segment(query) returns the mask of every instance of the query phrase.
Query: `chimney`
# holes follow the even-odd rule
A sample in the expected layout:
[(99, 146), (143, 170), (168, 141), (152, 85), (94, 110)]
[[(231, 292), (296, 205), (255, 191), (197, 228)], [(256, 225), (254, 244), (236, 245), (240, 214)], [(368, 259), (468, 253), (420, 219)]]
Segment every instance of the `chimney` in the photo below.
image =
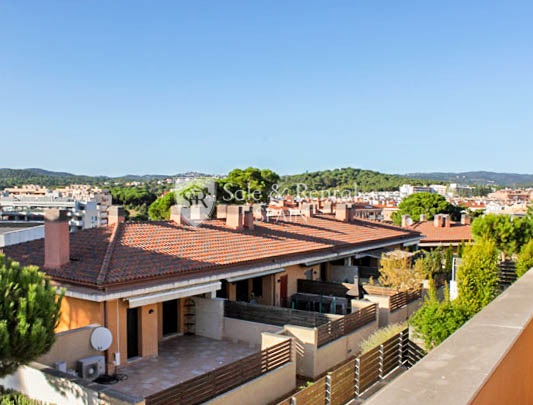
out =
[(443, 218), (443, 227), (451, 227), (451, 216), (448, 214), (442, 216)]
[(349, 222), (350, 218), (351, 208), (347, 204), (341, 203), (336, 205), (335, 214), (335, 219), (342, 222)]
[(227, 211), (228, 205), (226, 204), (218, 204), (216, 207), (216, 218), (219, 219), (226, 219), (227, 217)]
[(333, 214), (332, 205), (331, 201), (328, 200), (323, 203), (323, 207), (322, 212), (325, 214)]
[(408, 226), (409, 224), (410, 216), (405, 214), (401, 216), (401, 227), (404, 228)]
[(125, 211), (123, 207), (118, 205), (113, 205), (108, 208), (108, 225), (111, 225), (125, 222)]
[(461, 224), (464, 225), (470, 225), (471, 221), (471, 219), (470, 215), (466, 213), (462, 213), (461, 216)]
[(252, 210), (250, 209), (248, 210), (246, 210), (243, 215), (244, 217), (243, 221), (243, 225), (245, 229), (253, 230), (254, 228), (254, 215)]
[(420, 217), (419, 222), (425, 222), (427, 219), (427, 215), (425, 214), (420, 214)]
[(302, 215), (308, 218), (314, 217), (315, 213), (315, 208), (314, 204), (310, 203), (303, 203), (301, 207), (301, 211)]
[(253, 205), (253, 215), (255, 220), (263, 221), (267, 221), (267, 208), (265, 204), (260, 204), (258, 203)]
[(70, 247), (69, 224), (69, 217), (67, 216), (68, 210), (50, 209), (46, 209), (44, 214), (45, 222), (45, 257), (44, 268), (57, 269), (70, 262)]
[(189, 208), (186, 208), (181, 205), (173, 205), (170, 209), (170, 220), (179, 225), (188, 225), (187, 217)]
[(242, 230), (244, 227), (244, 211), (243, 206), (239, 205), (229, 205), (227, 208), (226, 224), (229, 228), (237, 230)]
[(444, 219), (442, 214), (436, 214), (434, 217), (434, 226), (439, 228), (444, 226)]

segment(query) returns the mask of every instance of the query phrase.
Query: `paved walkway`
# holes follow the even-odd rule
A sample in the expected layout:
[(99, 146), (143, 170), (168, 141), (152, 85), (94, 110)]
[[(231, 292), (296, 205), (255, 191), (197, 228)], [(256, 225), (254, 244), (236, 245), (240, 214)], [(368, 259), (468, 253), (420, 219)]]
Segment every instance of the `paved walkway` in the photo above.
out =
[(117, 372), (128, 375), (128, 379), (115, 384), (112, 388), (126, 393), (138, 395), (143, 397), (155, 393), (183, 382), (259, 351), (259, 349), (253, 348), (245, 344), (236, 344), (226, 341), (220, 341), (198, 336), (179, 336), (159, 343), (159, 356), (154, 358), (137, 360), (122, 368)]

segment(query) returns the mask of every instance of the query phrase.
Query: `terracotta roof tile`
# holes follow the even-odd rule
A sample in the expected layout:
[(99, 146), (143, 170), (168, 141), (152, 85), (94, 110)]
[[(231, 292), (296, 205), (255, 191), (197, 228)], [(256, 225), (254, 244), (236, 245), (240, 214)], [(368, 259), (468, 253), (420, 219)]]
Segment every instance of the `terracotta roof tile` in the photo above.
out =
[[(396, 238), (401, 239), (420, 235), (413, 231), (369, 221), (359, 220), (353, 223), (343, 223), (325, 215), (307, 219), (299, 218), (293, 222), (255, 222), (254, 230), (235, 231), (225, 226), (224, 222), (217, 220), (208, 221), (197, 227), (178, 225), (171, 221), (128, 223), (120, 224), (116, 231), (114, 226), (92, 229), (71, 234), (71, 262), (58, 270), (47, 268), (46, 272), (56, 279), (76, 283), (102, 286), (153, 278), (174, 276), (186, 273), (214, 271), (223, 267), (243, 265), (253, 263), (272, 263), (273, 260), (330, 250), (340, 247), (349, 247)], [(26, 264), (34, 264), (42, 266), (44, 259), (43, 249), (44, 243), (43, 239), (5, 248), (7, 255)]]
[(446, 243), (459, 242), (463, 241), (467, 242), (472, 240), (471, 225), (463, 225), (457, 222), (451, 223), (451, 227), (435, 227), (433, 221), (427, 221), (423, 222), (419, 222), (414, 224), (409, 228), (422, 233), (422, 239), (420, 243), (436, 243), (441, 242)]

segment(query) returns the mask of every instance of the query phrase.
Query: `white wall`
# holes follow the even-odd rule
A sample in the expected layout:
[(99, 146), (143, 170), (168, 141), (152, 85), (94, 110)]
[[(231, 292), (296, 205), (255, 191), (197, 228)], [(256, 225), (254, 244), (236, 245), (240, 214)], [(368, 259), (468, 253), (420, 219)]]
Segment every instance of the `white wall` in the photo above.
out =
[(39, 400), (47, 403), (61, 405), (104, 405), (109, 404), (118, 405), (135, 404), (139, 405), (144, 404), (143, 398), (134, 398), (124, 394), (120, 394), (115, 398), (112, 394), (114, 390), (110, 387), (103, 387), (94, 383), (89, 382), (81, 384), (76, 383), (75, 379), (71, 377), (63, 377), (43, 371), (47, 367), (38, 363), (31, 363), (31, 366), (22, 366), (13, 374), (0, 379), (0, 386), (20, 392), (31, 398)]
[(38, 239), (44, 238), (44, 225), (34, 226), (36, 227), (23, 228), (2, 234), (0, 236), (0, 247), (3, 247)]
[(192, 297), (196, 304), (195, 311), (195, 331), (196, 335), (202, 336), (222, 341), (224, 328), (224, 299), (215, 298), (209, 299), (198, 297)]
[(261, 346), (262, 340), (262, 332), (266, 332), (275, 333), (283, 330), (283, 327), (261, 323), (253, 322), (232, 318), (224, 317), (224, 325), (223, 338), (235, 342), (244, 342), (256, 346)]

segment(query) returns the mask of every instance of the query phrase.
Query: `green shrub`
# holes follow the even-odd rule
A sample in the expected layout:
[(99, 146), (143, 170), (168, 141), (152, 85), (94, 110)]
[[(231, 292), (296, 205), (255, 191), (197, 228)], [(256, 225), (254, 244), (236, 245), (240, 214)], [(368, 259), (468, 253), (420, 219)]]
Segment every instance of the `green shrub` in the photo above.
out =
[(387, 340), (407, 328), (407, 323), (400, 323), (392, 324), (382, 328), (379, 328), (361, 343), (360, 348), (362, 353), (365, 353), (376, 347), (380, 345)]
[(520, 277), (533, 267), (533, 238), (528, 243), (524, 245), (520, 251), (517, 262), (516, 267), (517, 276)]

